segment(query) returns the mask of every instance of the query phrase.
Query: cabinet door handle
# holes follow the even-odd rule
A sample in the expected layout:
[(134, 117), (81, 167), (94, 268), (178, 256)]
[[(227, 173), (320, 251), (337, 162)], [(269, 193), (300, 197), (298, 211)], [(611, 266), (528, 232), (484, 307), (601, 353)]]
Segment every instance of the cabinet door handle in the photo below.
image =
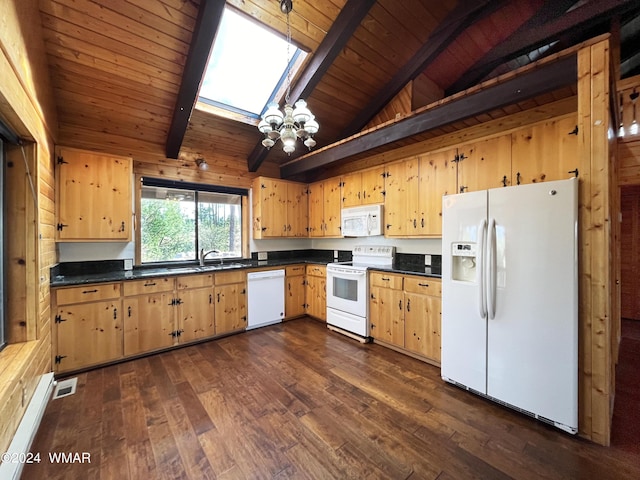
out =
[(114, 308), (114, 317), (113, 315), (114, 320), (117, 320), (117, 308)]
[(399, 300), (399, 309), (402, 310), (402, 300)]
[(132, 309), (130, 305), (128, 308), (128, 317), (131, 317), (132, 311)]
[(386, 277), (381, 277), (381, 280), (386, 281), (390, 281), (390, 278)]
[(410, 299), (408, 299), (406, 303), (406, 308), (407, 312), (410, 312)]
[(82, 294), (97, 293), (98, 291), (98, 289), (94, 289), (92, 290), (88, 290), (82, 291)]
[(154, 282), (148, 282), (144, 284), (144, 287), (154, 286), (157, 284)]
[(418, 283), (419, 286), (424, 287), (429, 287), (429, 284), (423, 283)]
[(421, 226), (423, 229), (425, 225), (424, 222), (424, 218), (422, 218), (421, 221)]
[(417, 220), (415, 217), (413, 220), (413, 224), (414, 228), (417, 228)]
[(125, 222), (123, 221), (122, 220), (120, 232), (124, 232), (125, 230)]
[(221, 302), (220, 301), (220, 293), (217, 293), (217, 303)]
[(212, 294), (209, 294), (209, 303), (212, 304)]

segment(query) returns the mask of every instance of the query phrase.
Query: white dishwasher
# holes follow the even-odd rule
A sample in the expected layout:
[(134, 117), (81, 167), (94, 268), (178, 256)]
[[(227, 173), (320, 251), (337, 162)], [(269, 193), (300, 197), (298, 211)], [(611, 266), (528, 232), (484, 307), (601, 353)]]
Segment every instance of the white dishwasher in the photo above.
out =
[(285, 291), (285, 269), (247, 273), (248, 297), (248, 319), (247, 330), (265, 326), (281, 322), (284, 317)]

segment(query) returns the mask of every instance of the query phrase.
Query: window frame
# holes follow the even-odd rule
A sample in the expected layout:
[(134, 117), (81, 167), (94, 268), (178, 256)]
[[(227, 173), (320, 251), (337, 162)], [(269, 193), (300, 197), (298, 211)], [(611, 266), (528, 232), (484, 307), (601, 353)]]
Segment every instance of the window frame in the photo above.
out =
[[(233, 187), (157, 178), (145, 175), (136, 175), (135, 244), (135, 265), (147, 267), (151, 266), (190, 264), (198, 261), (198, 259), (167, 260), (155, 262), (142, 262), (142, 222), (141, 218), (142, 190), (143, 186), (162, 188), (170, 188), (182, 190), (191, 190), (195, 192), (212, 193), (239, 195), (241, 199), (240, 212), (241, 233), (242, 237), (240, 257), (223, 257), (227, 260), (239, 260), (248, 257), (249, 247), (249, 206), (248, 202), (249, 190), (245, 188)], [(194, 233), (196, 237), (196, 247), (200, 248), (197, 242), (198, 226), (196, 223)]]

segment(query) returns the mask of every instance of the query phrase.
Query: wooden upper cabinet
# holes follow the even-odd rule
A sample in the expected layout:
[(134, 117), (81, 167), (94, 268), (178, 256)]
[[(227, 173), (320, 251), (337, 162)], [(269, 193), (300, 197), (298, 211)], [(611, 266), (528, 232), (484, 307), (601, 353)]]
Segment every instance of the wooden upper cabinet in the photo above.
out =
[(419, 178), (418, 168), (419, 164), (417, 157), (413, 157), (406, 160), (387, 165), (385, 175), (385, 188), (386, 192), (385, 199), (384, 222), (385, 236), (405, 236), (413, 234), (414, 226), (418, 224), (417, 215), (417, 205)]
[(325, 225), (324, 236), (338, 237), (341, 236), (341, 209), (342, 205), (341, 198), (341, 183), (339, 177), (336, 177), (324, 180), (323, 196), (324, 206), (324, 219)]
[(339, 177), (334, 177), (325, 180), (313, 183), (309, 185), (309, 236), (314, 237), (337, 237), (341, 236), (341, 210), (342, 206), (341, 181)]
[(528, 126), (517, 130), (511, 134), (512, 142), (512, 181), (513, 185), (550, 181), (570, 178), (574, 176), (579, 163), (577, 156), (578, 148), (577, 114), (573, 113), (568, 115)]
[(254, 239), (285, 237), (307, 237), (307, 231), (308, 200), (306, 184), (291, 182), (265, 177), (257, 177), (252, 184), (252, 197), (253, 215), (252, 224)]
[(253, 225), (254, 237), (259, 239), (273, 237), (282, 237), (286, 236), (286, 228), (287, 218), (286, 214), (287, 202), (287, 183), (275, 179), (264, 177), (257, 177), (253, 183), (252, 188), (253, 194), (252, 198), (253, 204)]
[(507, 186), (511, 185), (511, 135), (503, 135), (498, 137), (479, 141), (463, 145), (458, 148), (458, 192), (463, 193)]
[(57, 214), (57, 241), (132, 241), (132, 159), (62, 147), (57, 150), (56, 179)]
[(384, 193), (385, 183), (384, 184), (385, 171), (384, 166), (342, 176), (342, 206), (347, 207), (371, 204), (379, 204), (384, 203), (385, 199)]
[(323, 191), (324, 187), (323, 182), (317, 182), (309, 185), (308, 203), (309, 213), (308, 217), (309, 221), (309, 237), (319, 237), (323, 236), (324, 228), (324, 210)]
[(287, 236), (294, 237), (308, 237), (308, 190), (306, 184), (288, 183), (287, 186)]
[(419, 174), (418, 221), (417, 234), (427, 236), (442, 236), (442, 196), (457, 193), (457, 168), (455, 160), (457, 152), (456, 148), (427, 154), (420, 155)]

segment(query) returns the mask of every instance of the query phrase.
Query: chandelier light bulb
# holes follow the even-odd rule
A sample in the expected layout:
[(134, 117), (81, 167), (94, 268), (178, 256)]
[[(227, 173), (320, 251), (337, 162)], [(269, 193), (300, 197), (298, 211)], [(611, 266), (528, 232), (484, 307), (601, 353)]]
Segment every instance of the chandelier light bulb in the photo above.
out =
[(262, 145), (268, 149), (269, 149), (276, 143), (270, 138), (266, 137), (266, 138), (262, 140)]

